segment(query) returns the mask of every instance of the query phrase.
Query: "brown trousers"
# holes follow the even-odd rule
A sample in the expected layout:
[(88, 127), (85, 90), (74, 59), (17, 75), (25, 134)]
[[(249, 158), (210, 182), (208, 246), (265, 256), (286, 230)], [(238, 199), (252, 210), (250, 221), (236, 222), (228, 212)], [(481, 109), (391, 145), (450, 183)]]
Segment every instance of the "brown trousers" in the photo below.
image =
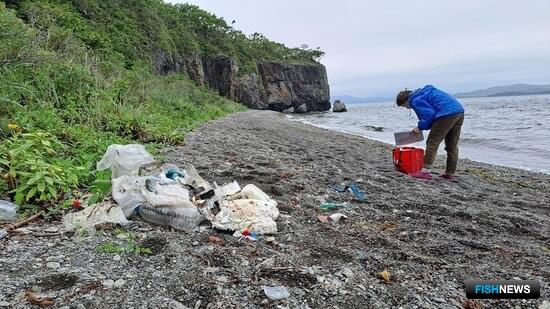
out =
[(458, 143), (464, 118), (464, 113), (457, 114), (441, 118), (434, 121), (427, 139), (426, 145), (426, 149), (424, 157), (424, 164), (425, 168), (431, 168), (435, 160), (440, 143), (444, 140), (445, 142), (445, 149), (447, 153), (446, 169), (445, 173), (449, 175), (455, 175), (458, 158)]

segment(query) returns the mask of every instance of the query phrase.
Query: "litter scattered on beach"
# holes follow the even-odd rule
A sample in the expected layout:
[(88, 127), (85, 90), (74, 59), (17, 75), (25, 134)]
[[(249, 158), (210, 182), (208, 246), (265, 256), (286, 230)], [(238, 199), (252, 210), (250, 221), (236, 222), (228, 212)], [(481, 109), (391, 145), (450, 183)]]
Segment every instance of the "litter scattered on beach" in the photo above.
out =
[[(242, 188), (236, 181), (219, 186), (215, 182), (211, 184), (202, 178), (191, 164), (181, 168), (172, 164), (161, 164), (153, 161), (151, 155), (140, 145), (131, 145), (111, 145), (97, 166), (98, 170), (110, 168), (112, 172), (112, 197), (118, 206), (115, 217), (111, 218), (111, 214), (103, 210), (103, 206), (92, 205), (93, 210), (87, 209), (80, 213), (67, 215), (64, 219), (67, 229), (73, 229), (77, 226), (82, 226), (87, 229), (105, 222), (125, 223), (119, 216), (126, 220), (138, 216), (150, 223), (169, 227), (187, 232), (191, 232), (207, 219), (215, 229), (236, 231), (240, 233), (247, 231), (256, 235), (277, 233), (277, 225), (275, 221), (279, 215), (276, 202), (252, 183)], [(254, 240), (256, 236), (242, 234), (238, 236)]]
[(123, 226), (129, 223), (123, 213), (119, 206), (106, 202), (104, 203), (96, 204), (86, 208), (82, 211), (66, 214), (63, 219), (64, 230), (68, 232), (78, 229), (82, 229), (91, 232), (98, 230), (111, 228), (117, 226)]
[(352, 182), (347, 183), (343, 188), (335, 187), (331, 188), (335, 191), (341, 193), (348, 192), (352, 193), (355, 198), (360, 201), (365, 201), (366, 199), (366, 194), (358, 187), (357, 183), (352, 181)]

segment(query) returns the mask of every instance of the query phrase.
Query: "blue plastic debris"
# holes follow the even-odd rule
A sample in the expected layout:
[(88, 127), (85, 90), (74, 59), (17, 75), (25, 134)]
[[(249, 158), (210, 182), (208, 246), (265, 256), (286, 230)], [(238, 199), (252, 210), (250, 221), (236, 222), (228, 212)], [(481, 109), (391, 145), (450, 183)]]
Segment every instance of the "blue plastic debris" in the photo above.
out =
[(337, 192), (342, 193), (347, 191), (352, 193), (357, 200), (361, 201), (365, 201), (366, 199), (366, 195), (358, 186), (355, 182), (350, 182), (342, 189), (335, 187), (331, 188)]

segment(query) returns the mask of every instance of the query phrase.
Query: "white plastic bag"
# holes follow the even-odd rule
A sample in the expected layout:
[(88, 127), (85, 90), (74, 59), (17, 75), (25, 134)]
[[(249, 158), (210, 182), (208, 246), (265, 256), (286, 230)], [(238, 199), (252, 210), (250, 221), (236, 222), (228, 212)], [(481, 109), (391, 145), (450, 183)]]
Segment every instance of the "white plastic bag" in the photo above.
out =
[(137, 176), (139, 172), (139, 166), (153, 162), (154, 162), (154, 157), (146, 151), (143, 145), (136, 144), (122, 145), (113, 144), (109, 146), (101, 160), (97, 164), (97, 170), (101, 171), (110, 168), (112, 172), (112, 179), (115, 179), (125, 175), (132, 176)]
[[(145, 187), (142, 188), (141, 192), (146, 201), (153, 206), (165, 206), (169, 205), (172, 206), (195, 207), (190, 201), (190, 196), (189, 191), (186, 187), (179, 183), (174, 181), (169, 181), (172, 183), (165, 183), (160, 179), (151, 177), (145, 182), (151, 181), (152, 188), (153, 192), (150, 191)], [(150, 180), (156, 180), (158, 181), (152, 181)]]
[(122, 176), (112, 180), (112, 197), (121, 208), (126, 218), (130, 218), (135, 214), (135, 210), (138, 206), (147, 202), (145, 198), (142, 193), (142, 188), (144, 187), (147, 177)]

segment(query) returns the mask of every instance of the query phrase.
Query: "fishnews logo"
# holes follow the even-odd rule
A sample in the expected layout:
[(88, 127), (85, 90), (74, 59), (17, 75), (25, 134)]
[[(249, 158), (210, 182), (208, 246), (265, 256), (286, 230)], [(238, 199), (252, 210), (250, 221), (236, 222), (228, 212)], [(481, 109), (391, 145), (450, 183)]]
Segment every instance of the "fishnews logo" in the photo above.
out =
[(535, 280), (465, 280), (467, 298), (472, 299), (535, 299), (540, 297), (540, 283)]

